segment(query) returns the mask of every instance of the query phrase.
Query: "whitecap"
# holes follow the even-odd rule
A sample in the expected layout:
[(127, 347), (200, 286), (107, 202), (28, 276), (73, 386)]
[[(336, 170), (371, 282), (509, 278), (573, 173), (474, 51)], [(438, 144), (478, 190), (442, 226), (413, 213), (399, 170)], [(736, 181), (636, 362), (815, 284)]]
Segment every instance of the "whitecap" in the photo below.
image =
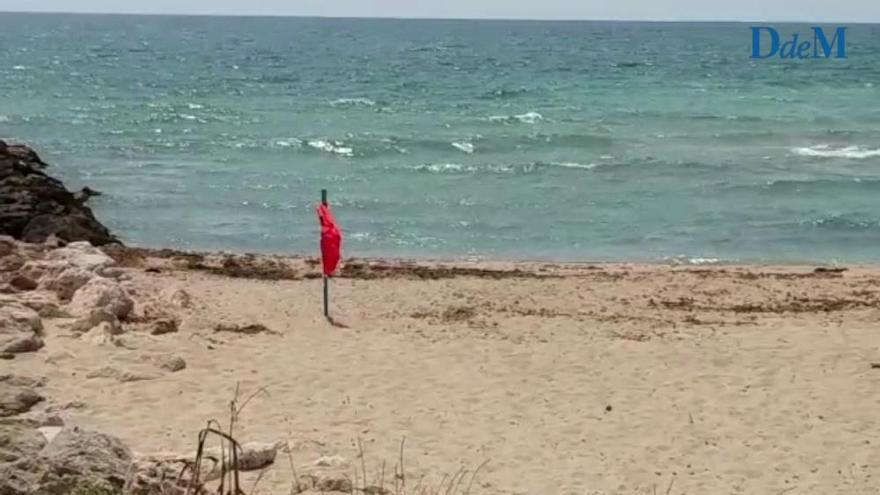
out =
[(470, 154), (474, 153), (474, 144), (467, 142), (454, 142), (450, 144), (457, 149), (463, 152)]
[(350, 157), (353, 153), (353, 149), (345, 146), (341, 141), (335, 141), (331, 142), (324, 140), (313, 140), (308, 142), (308, 145), (313, 148), (323, 151)]
[(810, 147), (798, 147), (791, 150), (795, 155), (810, 157), (833, 158), (860, 159), (875, 157), (880, 157), (880, 149), (875, 149), (863, 148), (859, 146), (833, 147), (826, 144), (822, 144)]
[(424, 164), (413, 167), (414, 170), (435, 173), (449, 173), (468, 172), (472, 172), (476, 170), (474, 167), (467, 166), (455, 163), (441, 163), (437, 164)]
[(375, 106), (375, 102), (369, 99), (365, 98), (340, 98), (330, 103), (333, 107), (342, 106)]
[(492, 122), (501, 123), (518, 123), (534, 124), (540, 121), (544, 120), (544, 118), (540, 113), (531, 111), (523, 114), (513, 115), (501, 115), (491, 116), (487, 119)]
[(594, 163), (584, 164), (573, 162), (550, 162), (549, 165), (557, 167), (577, 169), (584, 169), (589, 170), (594, 169), (598, 165)]
[(27, 67), (25, 66), (19, 65), (15, 65), (17, 66), (13, 66), (12, 69), (18, 71), (23, 71), (27, 69)]
[(0, 114), (0, 123), (5, 123), (10, 122), (11, 119), (8, 116)]
[(296, 138), (292, 138), (290, 139), (279, 139), (273, 142), (273, 146), (281, 148), (286, 148), (293, 147), (298, 148), (302, 146), (302, 141)]
[(187, 105), (189, 109), (194, 110), (203, 109), (204, 107), (203, 105), (199, 104), (192, 103), (188, 103)]

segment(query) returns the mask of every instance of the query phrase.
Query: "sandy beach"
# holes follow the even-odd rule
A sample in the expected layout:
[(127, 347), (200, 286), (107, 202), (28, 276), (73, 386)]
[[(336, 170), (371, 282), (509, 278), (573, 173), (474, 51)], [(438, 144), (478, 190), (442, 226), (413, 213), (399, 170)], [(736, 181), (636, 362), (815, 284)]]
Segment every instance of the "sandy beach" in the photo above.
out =
[[(137, 304), (116, 346), (100, 346), (71, 336), (66, 318), (44, 319), (45, 348), (3, 363), (4, 372), (47, 378), (46, 393), (68, 422), (117, 435), (140, 454), (194, 451), (197, 433), (211, 417), (224, 421), (237, 384), (243, 396), (260, 391), (242, 412), (239, 437), (245, 441), (288, 441), (298, 475), (329, 471), (348, 473), (361, 464), (357, 442), (363, 442), (368, 473), (391, 472), (404, 437), (408, 478), (436, 486), (461, 468), (472, 470), (484, 462), (471, 493), (502, 494), (874, 494), (878, 485), (877, 419), (880, 351), (880, 268), (821, 269), (814, 266), (681, 266), (616, 264), (440, 263), (348, 259), (332, 284), (332, 313), (342, 325), (332, 326), (321, 316), (321, 282), (316, 260), (302, 257), (242, 256), (107, 247), (124, 271), (122, 280)], [(183, 357), (185, 370), (130, 382), (94, 370), (107, 367), (136, 373), (156, 356)], [(261, 479), (255, 493), (288, 494), (294, 479), (285, 453)], [(151, 313), (172, 313), (180, 322), (177, 333), (151, 335)], [(267, 331), (251, 334), (218, 331), (218, 325), (263, 325)]]

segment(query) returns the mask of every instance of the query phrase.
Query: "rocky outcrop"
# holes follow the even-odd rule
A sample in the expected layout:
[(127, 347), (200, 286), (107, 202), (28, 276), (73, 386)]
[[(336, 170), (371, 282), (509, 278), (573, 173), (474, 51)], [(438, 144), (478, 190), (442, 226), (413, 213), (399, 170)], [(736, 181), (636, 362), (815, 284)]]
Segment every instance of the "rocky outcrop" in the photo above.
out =
[(32, 149), (22, 145), (15, 145), (0, 141), (0, 235), (8, 235), (27, 242), (41, 243), (53, 236), (65, 242), (87, 241), (94, 245), (120, 243), (96, 218), (84, 202), (95, 193), (90, 190), (75, 194), (67, 190), (63, 184), (43, 171), (47, 166)]
[(79, 493), (121, 493), (129, 478), (133, 461), (132, 453), (120, 440), (105, 434), (87, 431), (76, 428), (66, 428), (37, 452), (33, 450), (41, 444), (26, 423), (22, 422), (9, 430), (13, 450), (24, 454), (8, 462), (0, 462), (0, 493), (7, 495), (20, 495), (36, 493), (51, 495)]

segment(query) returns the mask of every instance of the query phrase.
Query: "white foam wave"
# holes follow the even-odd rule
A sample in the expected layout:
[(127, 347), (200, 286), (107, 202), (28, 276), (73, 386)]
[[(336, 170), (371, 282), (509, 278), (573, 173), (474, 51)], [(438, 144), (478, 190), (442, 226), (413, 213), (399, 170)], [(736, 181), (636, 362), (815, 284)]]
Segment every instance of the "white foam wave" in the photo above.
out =
[(521, 122), (519, 123), (534, 124), (545, 119), (539, 112), (528, 112), (523, 114), (508, 116), (489, 116), (489, 121), (493, 122), (512, 123)]
[(188, 103), (187, 105), (189, 109), (194, 110), (203, 109), (204, 107), (203, 105), (199, 104), (192, 103)]
[(413, 170), (435, 173), (449, 173), (472, 172), (476, 171), (475, 167), (454, 163), (441, 163), (437, 164), (426, 164), (415, 166)]
[(813, 157), (832, 158), (862, 159), (874, 157), (880, 157), (880, 149), (871, 149), (858, 146), (834, 147), (825, 144), (815, 145), (817, 146), (793, 148), (792, 153), (801, 156)]
[(8, 116), (0, 114), (0, 123), (5, 123), (10, 122), (11, 119)]
[(457, 149), (463, 152), (470, 154), (474, 153), (474, 144), (467, 142), (454, 142), (450, 144)]
[(274, 147), (283, 148), (300, 148), (302, 145), (302, 141), (296, 138), (292, 138), (288, 139), (279, 139), (274, 141), (273, 144)]
[(549, 165), (557, 167), (577, 169), (584, 169), (589, 170), (593, 169), (597, 167), (596, 163), (583, 164), (574, 162), (550, 162)]
[(334, 141), (332, 142), (324, 140), (313, 140), (308, 142), (308, 145), (313, 148), (323, 151), (349, 157), (353, 156), (353, 149), (349, 147), (344, 146), (344, 143), (340, 141)]
[(336, 107), (339, 106), (375, 106), (375, 102), (369, 99), (365, 98), (342, 98), (332, 101), (330, 105)]

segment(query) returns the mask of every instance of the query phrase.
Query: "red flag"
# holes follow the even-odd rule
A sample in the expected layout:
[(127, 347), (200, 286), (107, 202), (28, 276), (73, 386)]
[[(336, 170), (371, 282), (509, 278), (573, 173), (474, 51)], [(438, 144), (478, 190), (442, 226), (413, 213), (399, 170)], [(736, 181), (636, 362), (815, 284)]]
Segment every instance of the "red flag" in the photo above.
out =
[(341, 244), (342, 238), (340, 229), (336, 223), (328, 204), (321, 203), (317, 208), (317, 213), (321, 227), (321, 236), (320, 245), (322, 257), (323, 269), (323, 274), (330, 277), (336, 269), (341, 256)]

